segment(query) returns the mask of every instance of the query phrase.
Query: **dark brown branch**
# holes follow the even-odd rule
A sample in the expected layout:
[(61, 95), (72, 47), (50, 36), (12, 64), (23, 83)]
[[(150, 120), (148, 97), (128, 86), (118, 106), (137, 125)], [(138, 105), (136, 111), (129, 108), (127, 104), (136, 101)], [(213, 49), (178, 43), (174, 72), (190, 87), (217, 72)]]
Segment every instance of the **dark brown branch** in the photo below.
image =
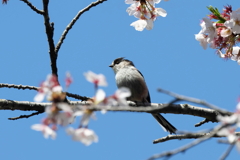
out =
[(211, 132), (205, 136), (200, 139), (194, 141), (188, 144), (177, 149), (171, 151), (163, 152), (164, 153), (154, 155), (147, 160), (153, 160), (164, 157), (169, 157), (175, 155), (179, 153), (184, 152), (189, 149), (209, 139), (215, 135), (218, 131), (224, 127), (225, 126), (218, 126), (211, 131), (213, 132)]
[(204, 124), (209, 122), (209, 120), (208, 119), (204, 119), (204, 120), (196, 124), (195, 123), (195, 127), (198, 127)]
[(73, 19), (68, 25), (64, 31), (60, 39), (59, 40), (58, 45), (57, 43), (55, 51), (56, 55), (58, 53), (61, 46), (68, 33), (73, 26), (83, 13), (84, 13), (89, 10), (93, 7), (98, 5), (99, 4), (105, 2), (103, 1), (108, 1), (106, 0), (98, 0), (95, 2), (93, 2), (85, 8), (78, 12), (76, 16)]
[(55, 47), (53, 37), (54, 32), (53, 23), (50, 23), (50, 21), (48, 9), (49, 0), (42, 0), (43, 2), (43, 7), (44, 15), (43, 13), (44, 19), (45, 31), (46, 31), (49, 47), (49, 51), (51, 63), (52, 74), (56, 75), (58, 77), (57, 60), (58, 55), (57, 54), (55, 51)]
[(22, 115), (18, 117), (7, 118), (10, 120), (16, 120), (24, 118), (28, 118), (39, 114), (44, 113), (42, 111), (39, 111), (35, 112), (29, 115)]
[[(24, 85), (7, 84), (0, 83), (0, 88), (10, 88), (21, 89), (26, 90), (24, 89), (34, 90), (38, 90), (39, 88), (39, 87)], [(86, 101), (91, 98), (84, 96), (82, 96), (75, 94), (67, 92), (66, 91), (66, 95), (69, 97), (71, 97), (79, 100)]]
[(45, 13), (43, 11), (38, 9), (34, 6), (27, 0), (19, 0), (25, 2), (32, 10), (39, 14), (43, 15)]
[[(196, 139), (201, 138), (205, 136), (207, 136), (211, 133), (186, 133), (188, 134), (176, 135), (169, 135), (165, 137), (160, 138), (153, 141), (154, 144), (163, 142), (176, 139), (182, 140), (183, 139)], [(226, 136), (221, 136), (214, 134), (216, 135), (211, 136), (214, 137), (224, 137)], [(235, 132), (236, 135), (240, 135), (240, 132)]]
[(194, 98), (181, 95), (175, 93), (159, 88), (158, 87), (158, 91), (171, 96), (175, 98), (176, 98), (176, 100), (186, 101), (194, 103), (203, 105), (207, 107), (215, 110), (224, 115), (228, 114), (228, 111), (221, 109), (220, 108), (205, 101), (198, 99)]
[(0, 83), (0, 88), (12, 88), (25, 90), (26, 89), (33, 90), (37, 90), (40, 88), (38, 87), (25, 85), (21, 85), (20, 83), (20, 85), (10, 84), (6, 84)]
[(67, 92), (66, 91), (66, 95), (69, 97), (71, 97), (79, 100), (86, 101), (90, 99), (89, 97), (77, 95), (78, 94), (74, 94)]
[[(167, 104), (163, 104), (151, 103), (151, 107), (120, 107), (122, 106), (117, 107), (113, 107), (109, 106), (109, 107), (105, 109), (108, 111), (120, 111), (137, 112), (158, 113), (164, 113), (183, 114), (190, 115), (207, 118), (213, 122), (218, 122), (216, 118), (216, 117), (219, 113), (218, 112), (211, 109), (209, 109), (198, 107), (193, 106), (186, 104), (170, 104), (172, 105)], [(51, 103), (40, 103), (21, 101), (14, 101), (10, 100), (0, 99), (0, 110), (12, 110), (33, 111), (43, 111), (45, 107), (51, 105)], [(90, 105), (90, 102), (73, 101), (69, 101), (71, 105)], [(94, 111), (99, 111), (103, 108), (96, 106), (89, 106), (88, 108)], [(130, 102), (127, 103), (131, 106), (135, 106), (137, 105), (133, 102), (128, 101)], [(229, 116), (233, 113), (229, 112)]]

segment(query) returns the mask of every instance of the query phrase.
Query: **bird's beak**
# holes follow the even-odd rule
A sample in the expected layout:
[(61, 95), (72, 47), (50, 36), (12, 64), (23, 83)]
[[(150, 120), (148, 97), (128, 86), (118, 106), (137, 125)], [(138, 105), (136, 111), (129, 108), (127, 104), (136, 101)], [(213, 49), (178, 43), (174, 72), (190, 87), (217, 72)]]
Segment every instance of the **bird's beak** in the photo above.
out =
[(112, 68), (113, 66), (113, 65), (112, 63), (111, 65), (108, 66)]

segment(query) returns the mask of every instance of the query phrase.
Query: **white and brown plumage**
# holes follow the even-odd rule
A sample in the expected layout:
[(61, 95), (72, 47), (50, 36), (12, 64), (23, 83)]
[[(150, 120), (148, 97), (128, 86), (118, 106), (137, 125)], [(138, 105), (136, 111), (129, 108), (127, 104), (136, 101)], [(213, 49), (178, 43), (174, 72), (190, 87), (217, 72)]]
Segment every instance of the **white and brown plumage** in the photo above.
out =
[[(136, 69), (132, 61), (125, 59), (121, 57), (122, 58), (119, 58), (115, 59), (109, 67), (110, 67), (114, 70), (116, 83), (118, 88), (122, 87), (126, 87), (130, 89), (131, 93), (131, 96), (127, 99), (136, 102), (151, 103), (150, 95), (145, 81), (143, 76), (139, 70)], [(152, 113), (153, 117), (158, 121), (161, 126), (171, 133), (175, 133), (177, 129), (162, 116), (161, 114), (157, 113)]]

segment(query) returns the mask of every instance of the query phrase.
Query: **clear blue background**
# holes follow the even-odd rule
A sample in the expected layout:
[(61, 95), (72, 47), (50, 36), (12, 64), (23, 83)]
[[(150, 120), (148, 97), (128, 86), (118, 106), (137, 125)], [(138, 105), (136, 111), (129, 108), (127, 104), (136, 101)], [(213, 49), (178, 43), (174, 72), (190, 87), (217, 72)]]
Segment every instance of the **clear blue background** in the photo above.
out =
[[(60, 51), (58, 61), (59, 80), (64, 84), (65, 71), (70, 71), (75, 80), (68, 91), (84, 96), (93, 96), (94, 92), (93, 85), (85, 80), (83, 73), (89, 70), (104, 74), (107, 78), (109, 86), (104, 89), (108, 95), (112, 94), (116, 89), (113, 71), (108, 66), (115, 58), (124, 57), (132, 60), (145, 77), (151, 94), (152, 103), (168, 103), (172, 98), (156, 91), (160, 87), (181, 94), (205, 100), (230, 111), (234, 111), (239, 93), (240, 83), (239, 64), (230, 60), (226, 61), (218, 57), (213, 49), (203, 50), (194, 37), (200, 30), (200, 20), (210, 12), (205, 7), (211, 5), (221, 9), (229, 3), (235, 11), (239, 6), (239, 0), (203, 0), (199, 1), (185, 0), (162, 2), (156, 6), (165, 9), (168, 13), (166, 18), (159, 17), (155, 22), (153, 30), (140, 32), (136, 31), (129, 24), (138, 19), (129, 16), (126, 12), (127, 6), (123, 0), (109, 0), (83, 14), (68, 34)], [(104, 115), (97, 113), (97, 121), (92, 120), (89, 127), (95, 131), (99, 137), (99, 142), (87, 147), (80, 143), (72, 141), (70, 137), (66, 135), (64, 129), (60, 129), (56, 140), (45, 140), (41, 133), (31, 130), (30, 126), (41, 121), (45, 114), (15, 121), (6, 120), (10, 117), (16, 117), (23, 114), (28, 114), (32, 112), (10, 111), (1, 110), (0, 115), (0, 158), (6, 160), (16, 159), (20, 160), (65, 159), (79, 159), (130, 160), (145, 159), (154, 154), (177, 148), (193, 140), (174, 140), (158, 144), (152, 144), (153, 140), (167, 135), (149, 114), (143, 113), (109, 112)], [(0, 70), (1, 76), (0, 83), (19, 84), (37, 86), (51, 72), (47, 40), (42, 16), (35, 13), (24, 2), (11, 0), (5, 5), (0, 5), (0, 18), (1, 22), (0, 33)], [(56, 44), (65, 28), (78, 11), (93, 1), (87, 0), (79, 0), (64, 1), (56, 0), (49, 3), (50, 21), (55, 23), (54, 39)], [(175, 160), (184, 159), (218, 159), (228, 146), (224, 144), (218, 144), (215, 138), (171, 158)], [(196, 131), (210, 128), (217, 124), (208, 123), (198, 128), (193, 126), (204, 118), (185, 115), (166, 114), (165, 117), (180, 130)], [(6, 99), (24, 101), (33, 101), (36, 91), (0, 88), (0, 99)], [(238, 159), (239, 155), (235, 147), (228, 159)], [(42, 9), (42, 1), (32, 1), (37, 8)]]

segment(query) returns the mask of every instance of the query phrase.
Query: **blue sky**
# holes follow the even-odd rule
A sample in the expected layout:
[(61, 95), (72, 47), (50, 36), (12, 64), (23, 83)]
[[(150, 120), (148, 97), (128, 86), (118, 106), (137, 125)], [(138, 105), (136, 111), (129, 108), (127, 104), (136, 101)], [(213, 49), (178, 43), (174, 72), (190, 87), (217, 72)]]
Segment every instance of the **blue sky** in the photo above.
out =
[[(171, 0), (167, 2), (163, 1), (156, 6), (166, 10), (168, 14), (165, 18), (160, 17), (155, 21), (153, 30), (139, 32), (129, 25), (137, 19), (126, 13), (127, 6), (123, 0), (119, 1), (109, 0), (83, 14), (69, 33), (59, 53), (58, 63), (59, 79), (62, 85), (66, 71), (70, 71), (75, 80), (68, 91), (84, 96), (94, 96), (94, 86), (85, 80), (83, 73), (90, 70), (96, 73), (101, 73), (106, 76), (109, 86), (103, 88), (109, 96), (117, 89), (113, 71), (108, 66), (115, 58), (125, 57), (133, 61), (138, 69), (143, 73), (150, 91), (152, 102), (157, 103), (168, 103), (172, 98), (156, 91), (158, 87), (181, 94), (205, 100), (230, 111), (234, 111), (239, 95), (240, 82), (239, 65), (231, 60), (227, 61), (219, 58), (213, 49), (203, 50), (194, 37), (200, 30), (199, 21), (209, 13), (207, 6), (211, 5), (220, 9), (225, 5), (229, 4), (233, 6), (233, 11), (240, 7), (238, 0), (205, 0), (197, 1), (187, 0), (177, 1)], [(192, 140), (175, 140), (158, 144), (152, 144), (153, 140), (167, 135), (149, 114), (143, 113), (109, 112), (104, 115), (97, 113), (97, 120), (92, 120), (89, 127), (95, 131), (99, 137), (99, 142), (87, 147), (77, 142), (72, 141), (70, 137), (65, 134), (64, 129), (60, 129), (56, 140), (45, 140), (41, 134), (30, 129), (31, 125), (40, 122), (44, 114), (27, 119), (22, 119), (15, 121), (10, 121), (6, 119), (28, 113), (19, 111), (0, 111), (0, 124), (1, 128), (0, 137), (0, 157), (5, 160), (12, 159), (24, 160), (61, 159), (112, 159), (116, 160), (129, 159), (145, 159), (154, 154), (177, 148)], [(0, 33), (0, 70), (1, 76), (0, 83), (18, 84), (36, 86), (51, 72), (47, 41), (42, 16), (35, 13), (21, 1), (10, 0), (7, 5), (0, 5), (1, 28)], [(50, 13), (50, 19), (55, 25), (54, 39), (56, 44), (64, 29), (79, 10), (86, 6), (93, 1), (87, 0), (81, 1), (73, 0), (71, 2), (65, 1), (50, 1), (49, 7)], [(185, 153), (174, 156), (172, 160), (187, 159), (218, 159), (228, 146), (224, 144), (218, 144), (215, 138), (191, 149)], [(208, 123), (196, 129), (194, 125), (204, 119), (185, 115), (163, 114), (174, 126), (180, 130), (196, 131), (210, 128), (217, 124)], [(33, 101), (36, 91), (10, 89), (0, 88), (0, 98), (21, 101)], [(235, 148), (227, 159), (236, 159), (239, 155)], [(41, 1), (32, 3), (38, 8), (42, 8)]]

